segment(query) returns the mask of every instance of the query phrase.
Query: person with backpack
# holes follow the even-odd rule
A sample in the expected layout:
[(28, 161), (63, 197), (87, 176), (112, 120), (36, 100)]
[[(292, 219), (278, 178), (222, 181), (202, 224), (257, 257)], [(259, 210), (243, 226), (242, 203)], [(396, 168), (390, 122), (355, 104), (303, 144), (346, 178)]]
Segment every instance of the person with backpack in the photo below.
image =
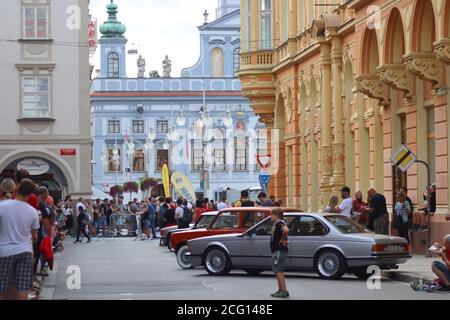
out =
[(184, 198), (182, 202), (183, 206), (183, 215), (182, 220), (184, 227), (185, 228), (189, 228), (193, 220), (193, 213), (192, 209), (189, 208), (188, 201), (185, 199)]
[(183, 217), (184, 213), (183, 201), (181, 199), (177, 199), (176, 203), (177, 205), (176, 209), (175, 210), (175, 217), (179, 229), (184, 228), (186, 228), (185, 225)]

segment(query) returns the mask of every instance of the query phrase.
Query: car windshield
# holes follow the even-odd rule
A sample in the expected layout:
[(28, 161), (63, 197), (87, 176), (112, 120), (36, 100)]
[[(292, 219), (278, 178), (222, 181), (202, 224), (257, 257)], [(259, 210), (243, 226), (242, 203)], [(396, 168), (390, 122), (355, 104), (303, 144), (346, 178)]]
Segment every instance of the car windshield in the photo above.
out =
[(363, 226), (355, 222), (346, 216), (335, 215), (333, 216), (325, 216), (325, 218), (335, 226), (340, 232), (344, 234), (359, 233), (368, 233), (371, 231), (369, 230)]
[(238, 228), (239, 224), (239, 214), (235, 212), (224, 212), (219, 215), (216, 220), (211, 227), (211, 229), (236, 228)]
[(199, 220), (195, 226), (195, 228), (205, 228), (209, 226), (213, 221), (215, 217), (215, 215), (204, 215), (206, 216), (201, 216)]

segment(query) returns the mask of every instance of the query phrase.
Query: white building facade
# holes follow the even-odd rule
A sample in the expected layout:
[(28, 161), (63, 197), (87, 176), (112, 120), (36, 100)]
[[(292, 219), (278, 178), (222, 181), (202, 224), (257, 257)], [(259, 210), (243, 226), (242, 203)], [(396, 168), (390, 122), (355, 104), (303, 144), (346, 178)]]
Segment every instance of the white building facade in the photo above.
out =
[(58, 199), (70, 194), (74, 196), (90, 196), (92, 183), (89, 92), (90, 88), (90, 74), (88, 40), (88, 8), (89, 0), (8, 0), (0, 2), (0, 20), (3, 26), (0, 31), (0, 47), (2, 53), (0, 57), (0, 104), (1, 108), (0, 143), (0, 179), (13, 176), (19, 167), (29, 169), (35, 182), (47, 184), (53, 196)]

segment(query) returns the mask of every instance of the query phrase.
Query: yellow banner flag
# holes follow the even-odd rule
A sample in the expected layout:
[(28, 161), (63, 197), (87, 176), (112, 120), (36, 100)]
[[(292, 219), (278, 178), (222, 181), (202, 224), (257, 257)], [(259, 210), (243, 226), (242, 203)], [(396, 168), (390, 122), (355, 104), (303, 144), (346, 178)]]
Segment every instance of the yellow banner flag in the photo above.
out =
[(183, 173), (179, 172), (174, 172), (171, 177), (171, 182), (175, 189), (180, 193), (183, 198), (192, 203), (196, 202), (196, 197), (194, 189), (192, 184), (188, 177), (186, 177)]
[(170, 187), (169, 172), (167, 164), (164, 164), (162, 168), (162, 177), (163, 185), (165, 193), (166, 198), (169, 197), (170, 197)]

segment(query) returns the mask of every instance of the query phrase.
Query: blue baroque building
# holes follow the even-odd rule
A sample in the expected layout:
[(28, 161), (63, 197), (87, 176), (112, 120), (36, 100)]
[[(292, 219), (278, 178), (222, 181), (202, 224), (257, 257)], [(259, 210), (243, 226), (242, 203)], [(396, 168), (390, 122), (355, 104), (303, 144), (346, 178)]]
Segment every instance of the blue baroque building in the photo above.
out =
[(99, 29), (102, 36), (100, 40), (101, 67), (99, 76), (93, 80), (91, 96), (93, 149), (93, 183), (96, 188), (107, 192), (111, 186), (129, 181), (137, 181), (146, 177), (161, 179), (161, 166), (167, 162), (170, 171), (181, 171), (190, 178), (199, 196), (203, 194), (213, 199), (218, 199), (220, 193), (228, 188), (238, 190), (258, 186), (259, 170), (256, 159), (256, 153), (265, 153), (265, 127), (253, 113), (246, 98), (242, 97), (239, 79), (235, 75), (240, 63), (240, 21), (239, 0), (221, 0), (219, 4), (217, 20), (199, 26), (201, 51), (199, 61), (192, 67), (183, 69), (180, 77), (172, 77), (168, 74), (155, 78), (144, 77), (130, 78), (126, 76), (126, 27), (117, 20), (118, 6), (112, 1), (107, 5), (108, 19)]

